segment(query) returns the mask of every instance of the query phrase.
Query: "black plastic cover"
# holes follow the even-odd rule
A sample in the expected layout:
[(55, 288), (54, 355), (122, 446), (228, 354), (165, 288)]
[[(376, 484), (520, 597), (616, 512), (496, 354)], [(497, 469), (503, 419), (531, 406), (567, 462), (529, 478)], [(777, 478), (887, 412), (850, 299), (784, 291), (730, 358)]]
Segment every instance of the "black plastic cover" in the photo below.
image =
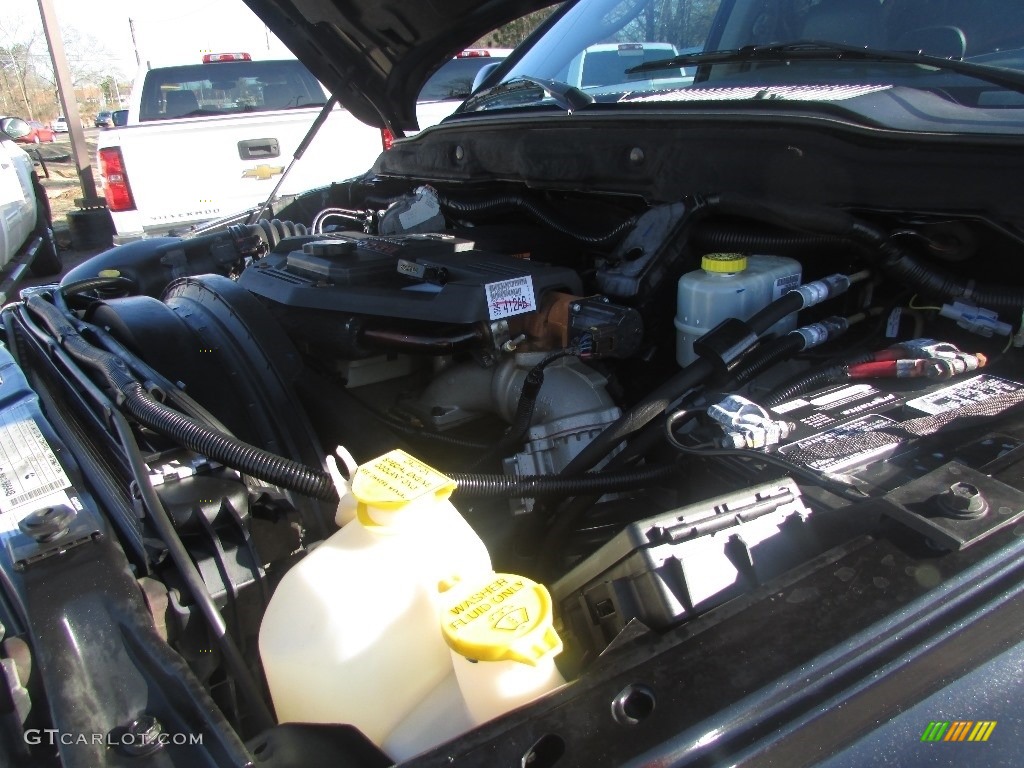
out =
[[(318, 244), (310, 254), (304, 250), (311, 243), (328, 242), (328, 237), (290, 241), (304, 249), (271, 254), (244, 271), (237, 283), (247, 290), (283, 306), (369, 316), (420, 320), (441, 323), (470, 324), (494, 320), (529, 311), (528, 305), (539, 306), (541, 297), (551, 289), (577, 294), (583, 293), (580, 278), (574, 270), (534, 261), (475, 249), (473, 242), (445, 235), (376, 236), (346, 231), (342, 239), (355, 245), (337, 252)], [(516, 281), (517, 296), (525, 305), (520, 307), (492, 306), (506, 281)]]

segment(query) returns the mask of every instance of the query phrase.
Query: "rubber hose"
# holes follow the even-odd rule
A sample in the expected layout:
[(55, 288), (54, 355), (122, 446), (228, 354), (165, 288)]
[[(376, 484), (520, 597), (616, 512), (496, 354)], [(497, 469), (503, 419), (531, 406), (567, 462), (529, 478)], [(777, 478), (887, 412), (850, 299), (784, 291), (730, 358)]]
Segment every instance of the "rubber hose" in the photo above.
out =
[[(671, 403), (690, 389), (705, 382), (714, 372), (713, 364), (707, 359), (699, 358), (656, 389), (605, 429), (584, 448), (561, 472), (563, 476), (583, 473), (593, 468), (623, 440), (639, 430), (663, 413)], [(747, 324), (758, 337), (786, 316), (803, 308), (804, 297), (796, 292), (790, 292), (777, 299), (751, 317)]]
[(318, 499), (329, 500), (336, 497), (329, 473), (314, 469), (210, 429), (188, 417), (154, 400), (136, 381), (130, 388), (122, 389), (127, 410), (142, 423), (176, 440), (189, 449), (262, 480)]
[(794, 204), (778, 201), (769, 202), (733, 193), (724, 193), (707, 197), (705, 202), (709, 211), (775, 225), (782, 225), (793, 229), (829, 235), (848, 236), (857, 231), (860, 223), (854, 216), (838, 208), (804, 203)]
[(770, 408), (810, 390), (822, 387), (845, 378), (845, 371), (847, 367), (864, 362), (869, 362), (874, 359), (873, 353), (865, 352), (827, 365), (802, 374), (781, 385), (771, 392), (764, 400), (764, 404)]
[(701, 357), (684, 368), (617, 419), (594, 438), (561, 472), (562, 476), (581, 474), (593, 468), (623, 440), (641, 429), (664, 412), (671, 403), (690, 389), (705, 382), (715, 372), (712, 363)]
[(460, 201), (438, 193), (438, 199), (441, 206), (459, 215), (467, 215), (497, 212), (509, 208), (516, 208), (526, 211), (539, 221), (560, 233), (586, 244), (595, 246), (606, 245), (617, 240), (636, 224), (636, 217), (632, 216), (621, 222), (608, 232), (601, 234), (585, 234), (565, 225), (534, 202), (520, 195), (510, 194), (494, 197), (480, 201)]
[(794, 254), (801, 255), (811, 252), (819, 252), (827, 249), (848, 248), (854, 247), (852, 241), (840, 236), (800, 234), (773, 234), (735, 231), (728, 227), (718, 227), (711, 225), (702, 225), (693, 234), (693, 241), (698, 248), (704, 251), (717, 251), (764, 252), (779, 254)]
[(112, 387), (119, 392), (128, 411), (142, 423), (174, 439), (195, 452), (264, 481), (320, 499), (329, 500), (335, 498), (333, 483), (328, 473), (279, 456), (211, 429), (155, 400), (145, 391), (122, 359), (89, 343), (57, 308), (37, 295), (32, 295), (26, 305), (44, 322), (63, 348), (73, 357), (99, 371)]
[(913, 256), (891, 242), (885, 248), (889, 256), (881, 267), (885, 272), (921, 294), (948, 300), (963, 299), (982, 307), (1007, 311), (1019, 311), (1024, 305), (1024, 289), (1006, 287), (988, 283), (976, 284), (972, 281), (965, 281), (949, 273), (922, 263)]
[(768, 407), (773, 407), (812, 389), (816, 389), (830, 384), (843, 378), (843, 368), (839, 366), (830, 366), (826, 368), (819, 369), (803, 375), (794, 381), (790, 382), (775, 390), (765, 399), (764, 404)]
[(846, 238), (880, 249), (884, 258), (882, 268), (889, 274), (918, 292), (944, 299), (965, 299), (979, 305), (999, 310), (1018, 311), (1024, 304), (1024, 288), (1009, 288), (991, 283), (975, 284), (922, 263), (890, 239), (884, 231), (843, 211), (822, 206), (802, 204), (769, 203), (733, 194), (710, 196), (703, 201), (702, 213), (720, 213), (787, 227)]
[(662, 480), (677, 474), (678, 468), (673, 464), (652, 466), (618, 472), (601, 472), (571, 477), (543, 476), (515, 476), (457, 473), (448, 475), (458, 484), (454, 495), (481, 498), (525, 497), (530, 498), (550, 495), (573, 496), (583, 494), (606, 493), (646, 486), (655, 481)]
[(796, 291), (790, 291), (754, 314), (746, 323), (756, 335), (760, 336), (766, 332), (778, 322), (789, 315), (804, 308), (804, 297)]
[(789, 333), (755, 350), (738, 364), (731, 372), (729, 380), (725, 385), (723, 389), (730, 390), (743, 385), (758, 374), (774, 364), (790, 357), (803, 349), (805, 342), (801, 334)]

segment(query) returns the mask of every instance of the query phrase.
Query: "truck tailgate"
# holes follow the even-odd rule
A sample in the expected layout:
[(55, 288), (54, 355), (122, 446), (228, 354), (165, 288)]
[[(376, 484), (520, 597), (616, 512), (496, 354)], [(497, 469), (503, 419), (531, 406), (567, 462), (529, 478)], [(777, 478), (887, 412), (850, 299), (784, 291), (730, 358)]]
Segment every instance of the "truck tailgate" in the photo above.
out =
[[(228, 215), (263, 202), (274, 188), (320, 109), (306, 108), (262, 113), (160, 121), (124, 127), (101, 138), (101, 149), (116, 142), (122, 153), (126, 174), (138, 211), (132, 226), (147, 231), (168, 226), (183, 225)], [(346, 111), (336, 107), (303, 158), (289, 174), (281, 193), (298, 192), (358, 175), (370, 169), (381, 149), (380, 131), (359, 122)]]

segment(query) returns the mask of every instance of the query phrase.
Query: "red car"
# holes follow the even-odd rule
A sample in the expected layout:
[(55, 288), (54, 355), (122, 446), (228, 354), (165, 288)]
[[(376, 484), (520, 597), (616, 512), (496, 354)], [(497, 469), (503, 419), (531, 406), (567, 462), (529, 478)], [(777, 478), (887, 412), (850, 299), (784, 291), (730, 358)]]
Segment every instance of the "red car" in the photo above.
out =
[(17, 142), (22, 143), (31, 143), (52, 142), (56, 141), (56, 134), (52, 129), (36, 120), (26, 120), (16, 117), (0, 117), (0, 130), (7, 134)]

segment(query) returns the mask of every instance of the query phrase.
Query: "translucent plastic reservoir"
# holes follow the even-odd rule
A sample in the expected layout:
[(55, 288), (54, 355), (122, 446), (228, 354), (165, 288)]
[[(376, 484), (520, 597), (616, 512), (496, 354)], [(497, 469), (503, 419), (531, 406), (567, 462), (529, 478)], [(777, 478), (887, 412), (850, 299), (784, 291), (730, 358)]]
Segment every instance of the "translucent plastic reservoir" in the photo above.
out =
[(453, 738), (478, 725), (534, 700), (561, 686), (565, 682), (553, 661), (562, 649), (562, 643), (554, 629), (551, 598), (545, 586), (514, 574), (491, 573), (443, 585), (437, 628), (450, 648), (451, 671), (385, 739), (382, 749), (394, 760), (403, 761)]
[[(680, 365), (688, 365), (696, 359), (692, 342), (727, 318), (734, 317), (745, 320), (770, 303), (801, 283), (802, 271), (800, 263), (791, 258), (771, 255), (754, 255), (747, 257), (737, 254), (708, 254), (702, 260), (702, 268), (685, 274), (678, 281), (677, 312), (674, 322), (676, 330), (676, 357)], [(796, 328), (796, 313), (786, 317), (769, 330), (773, 333), (784, 333)]]
[(357, 518), (317, 547), (286, 574), (277, 589), (263, 618), (259, 642), (261, 657), (279, 722), (350, 723), (378, 744), (452, 672), (450, 651), (438, 628), (439, 581), (492, 573), (488, 553), (480, 539), (447, 498), (455, 487), (448, 478), (401, 451), (394, 451), (358, 468), (351, 489), (357, 501)]

